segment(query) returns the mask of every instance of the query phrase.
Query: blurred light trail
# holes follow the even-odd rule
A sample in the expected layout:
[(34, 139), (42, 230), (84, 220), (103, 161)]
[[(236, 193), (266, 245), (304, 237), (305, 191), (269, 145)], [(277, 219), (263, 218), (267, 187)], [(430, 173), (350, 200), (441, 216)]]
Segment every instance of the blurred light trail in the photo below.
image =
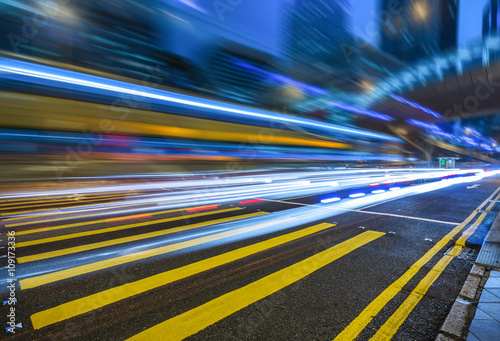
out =
[(440, 129), (435, 125), (436, 124), (427, 123), (414, 119), (407, 119), (406, 122), (412, 125), (427, 129), (432, 130)]
[(205, 210), (214, 209), (218, 207), (220, 205), (209, 205), (211, 206), (207, 206), (195, 208), (191, 208), (184, 210), (187, 212), (191, 212)]
[[(438, 176), (453, 173), (454, 169), (407, 169), (409, 168), (373, 169), (367, 168), (360, 170), (355, 169), (343, 170), (332, 170), (280, 173), (276, 171), (262, 175), (226, 177), (216, 177), (216, 175), (222, 176), (228, 173), (222, 172), (213, 173), (212, 178), (178, 181), (174, 180), (166, 181), (162, 181), (146, 184), (128, 184), (127, 187), (136, 191), (140, 189), (151, 190), (162, 188), (177, 189), (185, 189), (190, 187), (211, 186), (223, 187), (233, 185), (243, 185), (253, 183), (267, 183), (279, 181), (290, 181), (294, 179), (320, 177), (328, 180), (330, 185), (338, 186), (338, 181), (330, 182), (334, 179), (339, 179), (339, 176), (346, 176), (355, 180), (360, 179), (359, 174), (363, 174), (367, 176), (382, 176), (389, 173), (396, 175), (403, 173), (408, 173), (408, 177), (414, 176), (421, 178)], [(114, 192), (123, 192), (123, 187), (116, 185), (108, 185), (106, 186), (87, 187), (77, 189), (45, 190), (41, 191), (17, 192), (9, 194), (0, 194), (0, 199), (26, 198), (27, 197), (76, 195), (93, 193)], [(91, 179), (97, 180), (129, 177), (131, 178), (142, 177), (142, 175), (132, 175), (128, 176), (87, 178), (73, 178), (82, 180)], [(195, 177), (198, 173), (184, 173), (175, 175), (178, 177)], [(171, 175), (151, 175), (151, 177), (164, 178), (169, 178)], [(475, 170), (465, 170), (461, 172), (483, 172), (482, 168)], [(143, 177), (149, 177), (146, 173)]]
[[(238, 229), (243, 227), (249, 229), (247, 234), (234, 236), (224, 240), (224, 244), (261, 235), (284, 230), (286, 229), (324, 219), (341, 214), (345, 212), (388, 200), (427, 192), (442, 189), (452, 185), (477, 181), (491, 174), (485, 172), (483, 175), (477, 176), (449, 179), (446, 183), (442, 181), (402, 188), (397, 191), (391, 191), (375, 195), (370, 195), (352, 199), (338, 201), (325, 206), (309, 205), (284, 210), (265, 215), (252, 218), (252, 224), (249, 225), (245, 220), (241, 221), (226, 223), (220, 226), (226, 230)], [(494, 175), (499, 174), (500, 171), (494, 171)], [(208, 245), (200, 246), (201, 248), (208, 247)]]
[(265, 201), (262, 199), (251, 199), (253, 200), (248, 200), (240, 201), (239, 204), (246, 204), (260, 202)]
[(105, 223), (106, 222), (113, 222), (129, 220), (138, 219), (150, 218), (153, 216), (150, 214), (140, 214), (142, 215), (138, 215), (123, 217), (121, 217), (106, 219)]
[[(125, 244), (115, 251), (111, 252), (107, 251), (93, 256), (85, 256), (80, 259), (74, 259), (71, 264), (84, 262), (86, 264), (67, 270), (63, 270), (68, 267), (68, 259), (54, 260), (52, 270), (41, 271), (40, 274), (56, 269), (64, 269), (56, 273), (42, 275), (37, 278), (23, 279), (22, 290), (32, 285), (36, 286), (50, 283), (56, 278), (61, 279), (60, 275), (64, 276), (68, 275), (72, 276), (93, 271), (101, 266), (115, 266), (117, 260), (122, 258), (131, 261), (136, 259), (133, 253), (137, 252), (155, 255), (171, 249), (169, 244), (177, 240), (183, 240), (184, 245), (190, 245), (190, 251), (204, 249), (210, 247), (215, 244), (220, 245), (284, 230), (335, 216), (340, 214), (385, 201), (441, 189), (457, 184), (474, 182), (490, 176), (497, 175), (500, 171), (490, 171), (467, 177), (458, 177), (436, 182), (405, 187), (397, 191), (390, 191), (374, 195), (368, 195), (357, 198), (343, 200), (323, 205), (308, 205), (287, 209), (269, 214), (259, 215), (260, 211), (249, 215), (253, 217), (232, 222), (220, 220), (221, 223), (208, 230), (200, 231), (192, 230), (179, 237), (167, 237), (163, 239), (150, 241), (146, 240), (139, 246), (130, 246)], [(205, 239), (200, 243), (200, 236)], [(109, 258), (116, 254), (117, 258)], [(154, 250), (150, 248), (160, 246)]]
[(209, 14), (210, 13), (192, 1), (190, 0), (177, 0), (180, 2), (185, 4), (185, 5), (194, 9), (205, 14)]
[[(331, 177), (336, 171), (322, 173), (329, 179), (323, 182), (321, 178), (306, 181), (299, 179), (304, 177), (304, 173), (298, 172), (292, 178), (289, 173), (283, 181), (278, 181), (279, 177), (270, 176), (275, 180), (270, 184), (257, 178), (243, 181), (231, 181), (229, 185), (212, 188), (218, 183), (212, 179), (193, 181), (196, 185), (194, 189), (189, 189), (193, 184), (185, 180), (186, 187), (182, 188), (182, 181), (176, 184), (176, 190), (166, 193), (159, 193), (136, 195), (124, 202), (96, 204), (55, 209), (48, 208), (45, 213), (39, 212), (10, 215), (7, 221), (43, 217), (42, 220), (50, 216), (56, 218), (61, 215), (68, 215), (68, 219), (75, 213), (92, 211), (96, 215), (123, 213), (127, 214), (182, 207), (210, 205), (251, 200), (256, 197), (268, 199), (280, 199), (295, 196), (310, 195), (335, 192), (341, 190), (367, 187), (376, 179), (383, 179), (382, 174), (387, 174), (387, 170), (375, 170), (360, 176), (359, 171), (351, 175), (343, 173), (337, 182), (340, 183), (338, 187), (331, 188)], [(457, 174), (462, 175), (472, 172), (469, 170), (437, 170), (418, 172), (406, 170), (408, 174), (401, 174), (391, 182), (408, 181), (410, 175), (413, 181), (431, 179), (438, 179), (442, 176)], [(163, 188), (174, 182), (161, 182), (153, 184), (140, 184), (130, 185), (141, 190)], [(482, 174), (488, 174), (476, 169), (473, 173)], [(121, 210), (126, 206), (128, 210)], [(93, 190), (99, 190), (98, 186)], [(208, 189), (199, 189), (205, 187)], [(45, 192), (46, 195), (51, 193)]]
[[(268, 125), (270, 121), (296, 125), (302, 128), (310, 128), (320, 131), (336, 134), (340, 133), (357, 136), (388, 141), (401, 141), (401, 139), (386, 135), (353, 128), (344, 127), (318, 121), (286, 115), (268, 111), (219, 102), (215, 101), (148, 87), (62, 69), (1, 57), (0, 64), (1, 77), (15, 80), (63, 89), (70, 89), (90, 93), (108, 96), (116, 98), (118, 94), (126, 94), (157, 101), (157, 103), (174, 104), (180, 108), (191, 110), (188, 115), (214, 119), (214, 113), (219, 113), (216, 119), (233, 121), (239, 117), (238, 122), (245, 118), (247, 125), (249, 118), (254, 125)], [(208, 110), (205, 114), (192, 112), (193, 108)], [(177, 114), (187, 115), (185, 111)]]
[(332, 197), (334, 198), (330, 198), (321, 200), (321, 203), (328, 203), (338, 201), (342, 200), (341, 199), (340, 197)]
[(344, 110), (355, 113), (375, 118), (385, 121), (395, 121), (395, 119), (389, 115), (362, 108), (361, 108), (344, 103), (329, 101), (327, 105)]
[(444, 120), (443, 116), (440, 114), (430, 109), (415, 102), (406, 99), (398, 95), (392, 94), (391, 97), (399, 102), (403, 103), (422, 111), (436, 118), (442, 119)]
[(331, 94), (327, 91), (318, 87), (308, 84), (300, 82), (290, 78), (283, 75), (268, 71), (253, 65), (237, 59), (233, 58), (228, 58), (232, 63), (239, 66), (256, 72), (262, 76), (271, 80), (279, 83), (284, 86), (292, 86), (300, 89), (306, 93), (312, 95), (328, 95)]

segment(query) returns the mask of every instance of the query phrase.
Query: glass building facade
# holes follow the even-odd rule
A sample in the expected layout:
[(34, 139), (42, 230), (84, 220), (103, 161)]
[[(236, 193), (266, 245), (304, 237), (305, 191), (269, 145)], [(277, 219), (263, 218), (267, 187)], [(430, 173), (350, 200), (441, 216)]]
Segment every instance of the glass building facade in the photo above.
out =
[(405, 62), (411, 62), (419, 59), (431, 57), (442, 52), (455, 48), (457, 44), (457, 28), (458, 0), (399, 0), (382, 0), (381, 9), (385, 14), (381, 24), (382, 50)]
[(485, 7), (483, 14), (483, 20), (482, 31), (483, 37), (487, 37), (493, 35), (498, 35), (499, 31), (500, 19), (500, 0), (490, 0), (488, 4)]
[(352, 11), (352, 7), (348, 1), (344, 0), (299, 0), (297, 1), (288, 2), (285, 11), (286, 15), (284, 31), (285, 32), (286, 50), (289, 58), (302, 62), (317, 61), (335, 65), (346, 61), (342, 51), (342, 44), (350, 43), (352, 39), (351, 29)]

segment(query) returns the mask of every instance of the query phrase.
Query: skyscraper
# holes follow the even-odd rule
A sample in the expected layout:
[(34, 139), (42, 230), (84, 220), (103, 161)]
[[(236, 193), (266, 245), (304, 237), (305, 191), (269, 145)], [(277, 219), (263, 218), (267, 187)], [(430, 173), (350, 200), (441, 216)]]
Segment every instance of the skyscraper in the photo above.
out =
[(483, 14), (483, 21), (482, 32), (483, 38), (493, 35), (496, 35), (500, 33), (500, 24), (499, 20), (500, 10), (500, 0), (490, 0), (485, 7)]
[(457, 48), (458, 15), (458, 10), (459, 0), (441, 0), (440, 17), (440, 28), (439, 47), (441, 51), (445, 51)]
[(381, 22), (382, 50), (406, 62), (410, 62), (423, 58), (430, 57), (436, 54), (455, 48), (457, 44), (457, 26), (458, 0), (382, 0), (381, 10), (384, 14), (380, 21)]
[(345, 57), (343, 57), (342, 46), (343, 43), (350, 43), (352, 36), (350, 31), (352, 12), (352, 8), (348, 0), (291, 0), (286, 2), (284, 27), (286, 47), (286, 52), (290, 58), (298, 61), (307, 63), (322, 62), (334, 66), (345, 62)]

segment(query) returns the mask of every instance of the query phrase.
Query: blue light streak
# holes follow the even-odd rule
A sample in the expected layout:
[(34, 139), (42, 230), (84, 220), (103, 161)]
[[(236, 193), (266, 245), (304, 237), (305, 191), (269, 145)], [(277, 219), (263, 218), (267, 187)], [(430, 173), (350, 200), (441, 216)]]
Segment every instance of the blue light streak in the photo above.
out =
[(394, 94), (390, 96), (397, 101), (408, 105), (412, 107), (422, 111), (432, 116), (440, 119), (444, 119), (442, 115), (430, 109), (415, 102), (406, 99), (400, 96)]
[[(358, 129), (340, 126), (304, 118), (300, 118), (274, 112), (220, 102), (148, 87), (77, 72), (0, 57), (0, 78), (13, 79), (20, 81), (55, 87), (61, 89), (70, 89), (90, 93), (109, 96), (116, 99), (120, 93), (147, 99), (155, 103), (174, 106), (182, 110), (188, 110), (189, 114), (182, 112), (176, 114), (210, 118), (214, 118), (217, 114), (217, 119), (225, 121), (234, 121), (236, 118), (249, 124), (248, 119), (252, 119), (251, 124), (260, 125), (266, 125), (270, 122), (281, 122), (287, 125), (295, 125), (302, 128), (310, 128), (325, 132), (336, 134), (340, 133), (382, 140), (401, 142), (401, 139), (386, 135)], [(203, 112), (194, 112), (193, 109), (201, 109)]]
[(332, 197), (334, 198), (330, 198), (321, 200), (321, 203), (329, 203), (339, 201), (342, 199), (339, 197)]
[(326, 103), (333, 107), (363, 115), (375, 118), (386, 121), (395, 121), (395, 119), (391, 116), (366, 109), (357, 107), (344, 103), (330, 101)]

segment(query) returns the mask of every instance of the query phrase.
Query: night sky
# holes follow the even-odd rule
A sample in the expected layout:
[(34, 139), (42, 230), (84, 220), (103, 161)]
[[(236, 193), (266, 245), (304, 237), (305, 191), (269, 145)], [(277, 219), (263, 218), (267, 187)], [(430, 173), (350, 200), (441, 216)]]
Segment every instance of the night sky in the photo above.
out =
[[(481, 39), (482, 23), (482, 16), (483, 10), (488, 0), (459, 0), (460, 5), (459, 10), (459, 21), (458, 36), (459, 46), (463, 46), (468, 42)], [(380, 0), (350, 0), (354, 7), (353, 28), (354, 32), (372, 44), (378, 47), (378, 37), (370, 31), (370, 27), (367, 23), (376, 21)]]
[[(294, 6), (298, 0), (253, 0), (235, 1), (234, 5), (221, 12), (217, 10), (216, 1), (212, 0), (176, 0), (177, 8), (174, 14), (182, 20), (178, 22), (172, 20), (166, 31), (170, 33), (168, 40), (169, 46), (180, 55), (196, 60), (196, 56), (202, 59), (204, 45), (211, 41), (212, 37), (219, 36), (282, 58), (284, 51), (283, 28), (285, 30), (283, 5)], [(377, 20), (379, 16), (381, 0), (341, 0), (350, 2), (353, 8), (353, 14), (352, 29), (354, 34), (361, 37), (373, 45), (379, 48), (379, 32), (380, 26)], [(458, 39), (460, 48), (468, 42), (481, 40), (483, 10), (488, 0), (460, 0)]]

